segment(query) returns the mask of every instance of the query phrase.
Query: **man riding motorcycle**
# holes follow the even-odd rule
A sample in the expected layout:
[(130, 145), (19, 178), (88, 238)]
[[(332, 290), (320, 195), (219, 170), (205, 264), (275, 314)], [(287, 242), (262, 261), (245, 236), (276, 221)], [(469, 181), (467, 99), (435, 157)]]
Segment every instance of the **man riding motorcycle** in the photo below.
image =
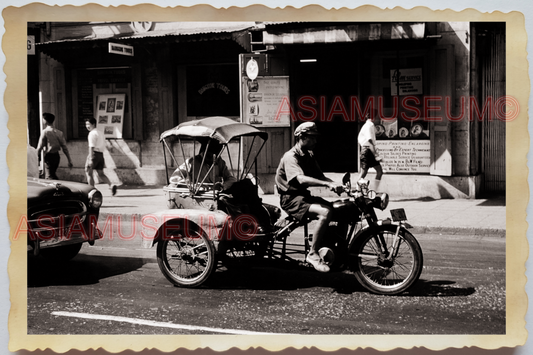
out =
[(275, 180), (280, 196), (280, 207), (291, 216), (300, 221), (307, 219), (316, 219), (317, 221), (310, 247), (310, 251), (306, 259), (317, 271), (328, 272), (330, 268), (319, 255), (318, 248), (333, 215), (333, 209), (330, 203), (323, 198), (311, 195), (307, 187), (316, 186), (329, 187), (334, 192), (339, 193), (343, 191), (343, 186), (335, 183), (324, 175), (313, 155), (313, 149), (316, 145), (318, 133), (315, 123), (307, 122), (298, 126), (295, 131), (296, 145), (284, 154), (277, 169)]

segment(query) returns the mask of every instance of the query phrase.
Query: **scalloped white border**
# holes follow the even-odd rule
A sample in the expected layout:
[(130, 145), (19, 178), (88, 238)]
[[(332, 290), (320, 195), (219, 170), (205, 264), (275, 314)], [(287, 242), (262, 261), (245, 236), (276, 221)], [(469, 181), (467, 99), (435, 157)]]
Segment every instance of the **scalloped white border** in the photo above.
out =
[[(493, 1), (481, 0), (458, 0), (442, 2), (429, 2), (420, 0), (390, 1), (379, 1), (379, 8), (392, 8), (399, 6), (408, 9), (417, 6), (426, 6), (434, 10), (445, 9), (450, 9), (458, 11), (469, 8), (473, 8), (482, 12), (490, 12), (497, 10), (504, 12), (515, 11), (522, 12), (525, 16), (527, 33), (533, 33), (533, 3), (520, 0)], [(6, 216), (9, 196), (7, 182), (8, 171), (5, 160), (7, 147), (9, 140), (7, 136), (7, 114), (4, 109), (0, 111), (0, 214), (0, 230), (6, 231), (9, 227)], [(1, 285), (0, 290), (0, 340), (6, 352), (9, 334), (7, 332), (7, 320), (9, 309), (9, 280), (5, 271), (0, 278)], [(200, 4), (209, 4), (217, 8), (226, 8), (232, 6), (242, 7), (255, 4), (258, 2), (238, 0), (232, 1), (216, 0), (200, 2), (194, 1), (180, 1), (158, 0), (149, 3), (165, 7), (178, 5), (189, 6)], [(326, 1), (317, 1), (313, 3), (328, 9), (335, 8), (355, 8), (368, 2), (355, 0), (330, 0)], [(282, 8), (289, 6), (299, 8), (311, 4), (300, 0), (288, 1), (270, 1), (260, 2), (265, 5), (272, 8)], [(8, 238), (0, 238), (0, 265), (1, 269), (6, 265), (10, 252), (10, 243)], [(96, 3), (91, 1), (75, 1), (40, 1), (40, 3), (52, 5), (82, 5), (86, 3)], [(33, 2), (31, 1), (9, 0), (2, 0), (2, 9), (8, 6), (14, 6), (19, 7)], [(533, 346), (529, 346), (529, 342), (524, 346), (515, 350), (514, 355), (523, 355), (533, 353)], [(5, 74), (1, 70), (0, 75), (0, 91), (3, 97), (5, 89)], [(148, 3), (147, 1), (121, 1), (120, 4), (129, 5)], [(106, 6), (110, 5), (117, 6), (116, 1), (97, 1), (98, 4)], [(533, 45), (529, 42), (527, 43), (528, 61), (533, 54)], [(526, 319), (528, 323), (527, 329), (531, 331), (532, 318), (529, 311)], [(3, 18), (0, 18), (0, 36), (5, 33)], [(5, 60), (3, 51), (0, 55), (0, 63), (3, 67)], [(528, 222), (532, 223), (531, 211), (528, 207)], [(533, 122), (528, 123), (529, 132), (533, 132)], [(533, 264), (528, 260), (526, 265), (530, 271)], [(531, 168), (530, 164), (531, 158), (528, 152), (528, 168)], [(531, 78), (533, 71), (531, 66), (528, 70)], [(532, 289), (528, 284), (527, 291)], [(531, 271), (526, 274), (532, 276)], [(143, 350), (142, 354), (148, 353)]]

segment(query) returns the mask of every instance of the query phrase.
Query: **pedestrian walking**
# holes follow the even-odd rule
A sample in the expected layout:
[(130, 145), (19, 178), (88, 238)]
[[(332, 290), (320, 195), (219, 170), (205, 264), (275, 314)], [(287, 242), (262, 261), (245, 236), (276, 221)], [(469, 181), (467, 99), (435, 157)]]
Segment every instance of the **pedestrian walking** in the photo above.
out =
[(110, 179), (105, 174), (103, 170), (105, 167), (105, 162), (103, 154), (105, 147), (105, 139), (102, 133), (97, 130), (96, 127), (97, 123), (95, 118), (86, 119), (86, 127), (89, 132), (88, 139), (88, 153), (85, 168), (88, 184), (93, 186), (95, 185), (94, 172), (97, 173), (99, 182), (108, 184), (113, 196), (117, 193), (117, 186), (111, 183)]
[(373, 185), (368, 187), (368, 188), (377, 192), (379, 187), (383, 173), (382, 167), (380, 163), (382, 159), (377, 152), (376, 143), (375, 126), (373, 122), (373, 118), (367, 112), (366, 121), (359, 133), (358, 138), (358, 142), (361, 147), (360, 160), (360, 167), (361, 171), (359, 177), (358, 184), (363, 185), (361, 184), (369, 185), (367, 180), (365, 178), (369, 168), (374, 168), (376, 171), (376, 176)]
[(59, 166), (60, 160), (59, 150), (62, 150), (68, 160), (68, 167), (72, 168), (73, 166), (63, 133), (59, 130), (53, 127), (53, 124), (55, 120), (55, 116), (50, 113), (43, 113), (43, 123), (45, 127), (42, 132), (39, 141), (37, 149), (38, 156), (40, 157), (41, 151), (44, 152), (45, 174), (45, 179), (58, 179), (56, 172)]

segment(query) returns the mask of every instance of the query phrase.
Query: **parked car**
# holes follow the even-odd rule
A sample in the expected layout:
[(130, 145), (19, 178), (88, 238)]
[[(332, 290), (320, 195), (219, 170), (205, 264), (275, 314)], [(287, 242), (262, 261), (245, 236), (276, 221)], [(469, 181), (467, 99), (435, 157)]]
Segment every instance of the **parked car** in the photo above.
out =
[(78, 254), (83, 243), (87, 242), (92, 246), (96, 239), (100, 239), (102, 235), (97, 226), (99, 211), (103, 201), (102, 194), (94, 187), (86, 184), (68, 181), (56, 180), (47, 180), (28, 177), (27, 182), (28, 252), (32, 251), (34, 255), (40, 255), (52, 261), (62, 262), (70, 260)]

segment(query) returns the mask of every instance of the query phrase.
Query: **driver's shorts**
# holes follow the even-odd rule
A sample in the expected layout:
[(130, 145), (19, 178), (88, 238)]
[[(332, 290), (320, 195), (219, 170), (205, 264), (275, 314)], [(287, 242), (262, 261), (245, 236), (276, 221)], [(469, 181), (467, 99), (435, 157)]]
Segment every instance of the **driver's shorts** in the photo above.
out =
[(280, 197), (280, 207), (289, 215), (295, 218), (299, 221), (302, 221), (309, 209), (312, 204), (318, 204), (327, 206), (332, 207), (332, 204), (328, 201), (318, 196), (304, 195), (282, 194)]

